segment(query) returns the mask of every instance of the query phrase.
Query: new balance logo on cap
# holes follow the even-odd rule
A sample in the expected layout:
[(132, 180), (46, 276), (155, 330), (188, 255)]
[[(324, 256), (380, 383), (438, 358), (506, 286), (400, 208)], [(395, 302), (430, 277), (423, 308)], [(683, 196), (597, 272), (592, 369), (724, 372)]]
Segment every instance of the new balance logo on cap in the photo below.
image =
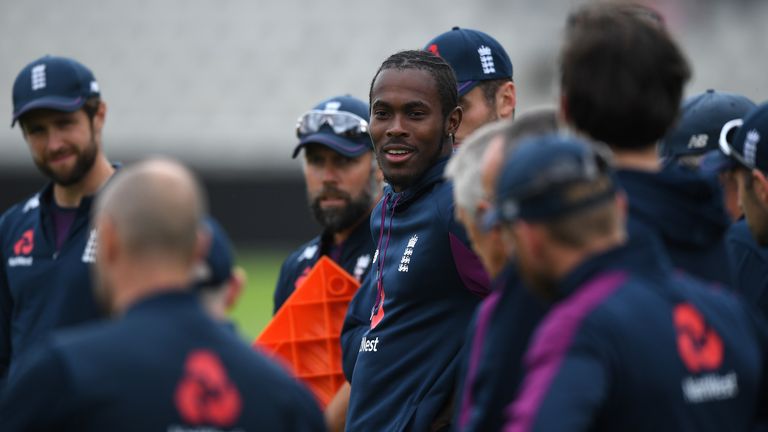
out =
[(480, 59), (481, 65), (485, 74), (491, 74), (496, 72), (491, 49), (486, 46), (481, 46), (477, 49)]
[(42, 89), (46, 87), (46, 76), (45, 72), (46, 66), (45, 64), (39, 64), (41, 65), (34, 66), (31, 71), (31, 82), (32, 90), (38, 90)]
[(693, 135), (690, 139), (688, 145), (688, 149), (697, 149), (706, 148), (708, 141), (708, 134), (699, 134), (697, 135)]
[(325, 104), (325, 111), (329, 111), (334, 112), (338, 111), (341, 106), (341, 102), (337, 101), (330, 101)]

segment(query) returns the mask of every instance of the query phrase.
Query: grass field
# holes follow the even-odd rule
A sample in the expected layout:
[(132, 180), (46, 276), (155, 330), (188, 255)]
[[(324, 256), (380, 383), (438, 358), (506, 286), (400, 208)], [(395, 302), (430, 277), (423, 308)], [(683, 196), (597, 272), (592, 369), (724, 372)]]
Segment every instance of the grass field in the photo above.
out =
[(289, 252), (284, 250), (247, 249), (238, 249), (237, 254), (237, 263), (244, 268), (247, 274), (247, 282), (246, 287), (231, 315), (237, 326), (239, 331), (248, 341), (252, 341), (261, 331), (269, 321), (272, 315), (273, 299), (272, 295), (282, 262)]

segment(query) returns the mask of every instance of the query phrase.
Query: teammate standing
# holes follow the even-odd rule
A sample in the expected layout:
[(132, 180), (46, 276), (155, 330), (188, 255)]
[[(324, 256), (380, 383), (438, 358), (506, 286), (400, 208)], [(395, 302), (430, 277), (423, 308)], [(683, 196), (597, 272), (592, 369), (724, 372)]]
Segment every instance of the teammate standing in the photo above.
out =
[(374, 158), (368, 128), (369, 115), (367, 103), (350, 96), (338, 96), (323, 101), (299, 118), (297, 129), (299, 143), (294, 150), (293, 158), (304, 148), (303, 174), (306, 183), (308, 202), (315, 218), (323, 226), (323, 232), (290, 254), (282, 265), (274, 296), (274, 312), (278, 310), (302, 279), (322, 256), (327, 255), (360, 282), (368, 272), (375, 247), (372, 241), (368, 222), (371, 210), (381, 195), (382, 179)]
[[(735, 119), (724, 126), (720, 147), (737, 165), (735, 172), (739, 200), (746, 219), (735, 223), (728, 232), (727, 241), (731, 262), (735, 289), (756, 306), (768, 317), (768, 147), (764, 137), (768, 137), (768, 104), (762, 104), (741, 119)], [(729, 143), (727, 138), (735, 132)]]
[(154, 159), (125, 169), (107, 186), (97, 201), (94, 219), (98, 232), (97, 269), (99, 297), (117, 318), (111, 323), (89, 325), (61, 332), (24, 359), (18, 373), (11, 376), (0, 409), (0, 429), (10, 432), (25, 430), (94, 431), (114, 430), (133, 431), (259, 430), (324, 431), (322, 418), (313, 397), (277, 365), (272, 364), (209, 316), (190, 287), (196, 262), (204, 255), (205, 242), (201, 227), (206, 202), (199, 185), (189, 171), (174, 162)]
[(455, 222), (451, 184), (444, 181), (443, 172), (452, 150), (452, 138), (461, 124), (462, 112), (458, 104), (457, 86), (453, 72), (444, 60), (427, 51), (402, 51), (386, 59), (373, 78), (370, 91), (371, 115), (371, 134), (377, 159), (387, 182), (384, 197), (374, 210), (371, 220), (371, 233), (378, 241), (370, 281), (359, 293), (375, 293), (369, 328), (361, 338), (341, 336), (346, 350), (358, 349), (358, 357), (354, 367), (347, 425), (349, 430), (440, 430), (450, 426), (456, 379), (467, 327), (476, 306), (488, 291), (488, 277), (476, 255), (471, 251), (464, 230)]
[(516, 91), (513, 79), (513, 65), (507, 53), (498, 41), (486, 33), (476, 30), (455, 28), (436, 37), (423, 48), (445, 59), (454, 71), (458, 84), (459, 104), (463, 111), (463, 118), (455, 136), (454, 147), (459, 146), (464, 139), (481, 126), (496, 120), (514, 117), (516, 102)]
[(514, 251), (505, 250), (498, 224), (487, 225), (495, 197), (495, 187), (505, 156), (524, 138), (557, 131), (558, 127), (555, 110), (541, 110), (522, 114), (512, 122), (501, 122), (479, 129), (468, 138), (452, 158), (446, 169), (446, 176), (453, 181), (458, 220), (465, 226), (473, 242), (473, 247), (481, 258), (489, 275), (493, 277), (491, 294), (477, 307), (468, 345), (468, 354), (461, 371), (460, 382), (461, 393), (457, 401), (456, 429), (462, 431), (498, 431), (504, 424), (504, 410), (516, 394), (523, 376), (522, 359), (531, 335), (546, 311), (544, 303), (523, 286), (514, 262)]
[(730, 274), (724, 236), (730, 221), (725, 211), (719, 186), (715, 179), (707, 178), (674, 164), (663, 166), (657, 153), (656, 144), (672, 125), (678, 114), (684, 85), (690, 77), (690, 68), (683, 54), (663, 25), (660, 17), (644, 7), (624, 4), (599, 5), (574, 12), (568, 19), (563, 47), (560, 54), (561, 74), (561, 117), (576, 130), (598, 141), (606, 143), (615, 154), (618, 179), (629, 197), (630, 235), (634, 237), (654, 237), (660, 241), (675, 267), (706, 280), (730, 285)]
[(497, 206), (505, 242), (515, 249), (518, 266), (527, 287), (553, 305), (537, 329), (525, 355), (527, 374), (516, 400), (508, 412), (510, 420), (505, 431), (695, 431), (709, 430), (752, 431), (759, 410), (764, 410), (766, 350), (765, 325), (743, 302), (726, 290), (712, 288), (684, 274), (671, 270), (660, 261), (653, 243), (626, 239), (626, 198), (618, 191), (605, 150), (573, 138), (552, 135), (523, 141), (507, 161), (498, 184)]
[(13, 124), (18, 123), (36, 166), (50, 181), (41, 191), (25, 201), (12, 207), (0, 217), (0, 377), (6, 376), (10, 365), (30, 346), (54, 329), (96, 319), (101, 315), (92, 293), (89, 265), (94, 260), (95, 234), (89, 223), (93, 196), (114, 172), (102, 149), (102, 135), (106, 114), (106, 104), (101, 100), (99, 85), (90, 70), (71, 58), (45, 56), (27, 65), (17, 76), (13, 88)]

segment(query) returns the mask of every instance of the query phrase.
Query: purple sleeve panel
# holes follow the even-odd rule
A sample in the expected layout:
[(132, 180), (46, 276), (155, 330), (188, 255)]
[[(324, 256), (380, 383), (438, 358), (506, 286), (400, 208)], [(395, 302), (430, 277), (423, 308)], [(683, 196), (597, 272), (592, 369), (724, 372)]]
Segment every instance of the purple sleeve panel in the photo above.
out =
[(469, 291), (481, 297), (486, 297), (490, 291), (490, 279), (482, 264), (476, 254), (456, 236), (452, 233), (449, 233), (450, 246), (456, 268), (463, 283)]
[(486, 333), (492, 317), (502, 296), (502, 291), (498, 290), (491, 293), (480, 305), (476, 322), (475, 330), (473, 335), (470, 354), (463, 391), (461, 398), (461, 402), (459, 418), (459, 430), (462, 430), (467, 424), (470, 418), (473, 401), (472, 400), (472, 392)]
[(627, 274), (623, 272), (608, 272), (593, 279), (552, 309), (540, 326), (525, 357), (527, 372), (521, 391), (515, 401), (507, 407), (507, 423), (504, 429), (507, 432), (519, 432), (532, 430), (542, 405), (580, 327), (587, 316), (609, 296), (621, 286), (627, 278)]

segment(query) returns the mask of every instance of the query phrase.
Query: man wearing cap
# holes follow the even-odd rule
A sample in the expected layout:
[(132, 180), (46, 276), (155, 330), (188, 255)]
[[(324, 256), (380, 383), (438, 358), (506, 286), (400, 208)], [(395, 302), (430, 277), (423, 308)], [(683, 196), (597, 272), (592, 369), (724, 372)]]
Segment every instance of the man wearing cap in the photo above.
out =
[(368, 105), (362, 101), (348, 95), (325, 99), (298, 119), (297, 132), (299, 142), (293, 153), (294, 158), (304, 149), (303, 172), (307, 190), (307, 200), (315, 218), (323, 228), (322, 234), (314, 238), (291, 253), (282, 265), (274, 296), (275, 313), (322, 256), (328, 256), (359, 281), (363, 280), (369, 270), (375, 247), (369, 231), (368, 222), (371, 210), (381, 195), (382, 179), (374, 158), (368, 128)]
[(494, 200), (496, 182), (501, 170), (505, 154), (527, 137), (557, 132), (556, 110), (546, 109), (521, 114), (514, 122), (500, 121), (482, 127), (470, 135), (452, 157), (446, 168), (446, 177), (453, 181), (456, 206), (456, 219), (464, 225), (472, 242), (472, 246), (482, 260), (487, 272), (492, 279), (490, 296), (486, 297), (476, 311), (468, 343), (468, 351), (460, 375), (460, 394), (455, 421), (456, 429), (462, 431), (491, 431), (500, 429), (504, 421), (504, 408), (515, 396), (522, 377), (522, 358), (532, 333), (546, 310), (543, 303), (523, 287), (511, 255), (503, 248), (499, 224), (487, 224)]
[[(299, 142), (293, 153), (294, 159), (304, 149), (303, 172), (307, 190), (308, 203), (315, 218), (323, 228), (323, 232), (290, 254), (282, 265), (274, 295), (274, 313), (278, 310), (322, 256), (328, 256), (359, 281), (363, 281), (369, 272), (375, 248), (370, 232), (369, 221), (371, 210), (381, 195), (382, 177), (373, 155), (368, 126), (369, 116), (368, 104), (348, 95), (328, 98), (300, 117), (297, 126), (297, 135)], [(341, 430), (345, 419), (349, 388), (345, 384), (325, 412), (330, 430)], [(356, 351), (346, 351), (344, 355), (345, 363), (354, 362)]]
[(658, 157), (656, 144), (672, 126), (678, 114), (684, 85), (691, 75), (687, 60), (658, 17), (642, 6), (601, 3), (578, 9), (569, 16), (560, 55), (561, 79), (560, 115), (570, 127), (594, 140), (606, 143), (614, 153), (620, 182), (628, 196), (630, 236), (653, 237), (661, 242), (674, 267), (706, 280), (724, 285), (730, 285), (730, 274), (724, 240), (730, 221), (724, 208), (721, 191), (715, 179), (703, 177), (676, 164), (663, 165)]
[(551, 135), (523, 141), (506, 162), (497, 189), (496, 206), (505, 246), (515, 251), (518, 268), (526, 286), (552, 306), (538, 327), (525, 355), (526, 376), (516, 400), (507, 409), (507, 431), (545, 430), (550, 431), (647, 431), (752, 430), (765, 390), (763, 370), (766, 364), (765, 323), (734, 295), (669, 269), (659, 258), (655, 243), (627, 237), (626, 224), (626, 199), (617, 187), (606, 148), (573, 138)]
[(0, 219), (0, 378), (8, 373), (9, 367), (23, 351), (54, 329), (96, 319), (101, 314), (91, 292), (90, 263), (94, 261), (95, 233), (89, 225), (91, 205), (94, 195), (114, 172), (102, 149), (102, 132), (106, 115), (106, 106), (100, 97), (99, 85), (90, 70), (75, 60), (63, 57), (45, 56), (30, 63), (18, 74), (13, 87), (13, 125), (18, 123), (36, 166), (50, 181), (39, 193), (7, 210)]
[(352, 431), (443, 430), (451, 426), (458, 368), (461, 360), (467, 326), (479, 301), (488, 293), (488, 278), (477, 256), (472, 252), (465, 232), (455, 220), (451, 184), (444, 180), (443, 171), (453, 150), (451, 138), (461, 124), (461, 109), (458, 105), (455, 76), (444, 60), (427, 51), (416, 50), (394, 53), (384, 61), (372, 80), (370, 91), (371, 115), (371, 135), (377, 160), (387, 182), (383, 198), (374, 209), (371, 219), (371, 233), (377, 240), (370, 283), (362, 287), (350, 306), (350, 311), (356, 310), (355, 303), (369, 298), (368, 293), (375, 294), (375, 301), (366, 305), (369, 312), (369, 327), (362, 336), (349, 337), (347, 325), (341, 337), (346, 349), (359, 351), (353, 372), (347, 426)]
[(742, 119), (735, 119), (724, 125), (720, 142), (721, 149), (736, 165), (735, 176), (737, 184), (739, 200), (746, 219), (735, 223), (728, 232), (727, 240), (734, 281), (734, 288), (762, 311), (768, 317), (768, 173), (768, 144), (765, 140), (768, 135), (768, 104), (762, 104), (750, 112)]
[(732, 170), (732, 164), (727, 163), (728, 159), (720, 152), (718, 144), (721, 129), (725, 123), (736, 118), (741, 118), (755, 107), (754, 102), (742, 95), (710, 89), (686, 99), (681, 108), (679, 118), (675, 125), (659, 143), (659, 153), (665, 164), (676, 163), (699, 170), (705, 176), (718, 179), (722, 188), (724, 205), (731, 219), (736, 220), (742, 214), (737, 202), (736, 185)]
[(96, 254), (97, 293), (114, 318), (111, 322), (89, 324), (57, 332), (19, 361), (18, 372), (10, 376), (0, 406), (0, 430), (7, 432), (37, 430), (74, 431), (238, 431), (252, 430), (285, 431), (325, 431), (318, 405), (310, 393), (278, 366), (249, 347), (233, 333), (224, 328), (208, 314), (191, 288), (196, 263), (205, 253), (207, 235), (202, 228), (206, 204), (200, 185), (188, 169), (170, 160), (149, 160), (124, 169), (100, 194), (93, 214), (99, 242)]
[(516, 93), (513, 78), (513, 65), (507, 53), (498, 41), (486, 33), (476, 30), (454, 27), (453, 29), (438, 36), (426, 44), (425, 49), (443, 58), (452, 66), (458, 83), (459, 102), (464, 114), (461, 125), (455, 135), (454, 147), (458, 147), (466, 137), (479, 127), (495, 120), (514, 117), (516, 102)]
[(234, 251), (230, 239), (223, 227), (212, 217), (208, 217), (205, 221), (205, 226), (209, 235), (210, 241), (209, 249), (204, 260), (199, 263), (195, 271), (195, 287), (199, 294), (203, 304), (213, 318), (232, 326), (226, 313), (235, 306), (245, 284), (245, 273), (242, 268), (235, 266)]

